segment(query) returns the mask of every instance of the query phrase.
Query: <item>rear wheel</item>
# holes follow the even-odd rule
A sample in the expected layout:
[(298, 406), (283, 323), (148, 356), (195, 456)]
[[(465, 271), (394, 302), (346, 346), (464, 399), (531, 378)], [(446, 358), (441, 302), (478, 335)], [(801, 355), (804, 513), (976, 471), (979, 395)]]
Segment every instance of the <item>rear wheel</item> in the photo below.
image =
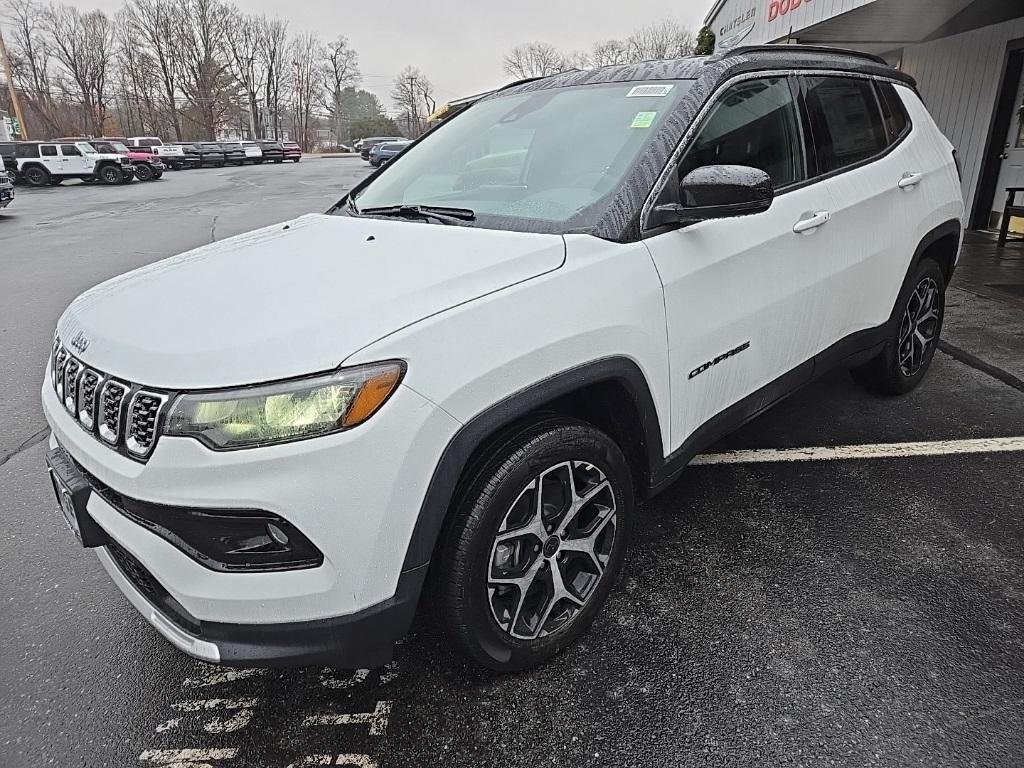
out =
[(562, 419), (543, 422), (510, 435), (480, 465), (457, 509), (444, 541), (436, 579), (446, 627), (466, 653), (482, 665), (500, 671), (524, 670), (542, 663), (578, 639), (585, 632), (607, 598), (623, 562), (633, 508), (631, 476), (621, 450), (608, 436), (586, 423)]
[(154, 172), (151, 166), (145, 163), (141, 163), (135, 166), (135, 176), (141, 181), (149, 181), (154, 178)]
[(885, 395), (899, 395), (908, 393), (919, 385), (927, 373), (939, 343), (944, 317), (945, 277), (936, 261), (926, 258), (921, 261), (898, 297), (895, 311), (887, 326), (887, 341), (881, 353), (867, 363), (851, 371), (855, 380), (870, 391)]
[(50, 180), (50, 175), (46, 169), (40, 166), (30, 166), (23, 171), (23, 176), (27, 184), (34, 187), (41, 187), (47, 185)]
[(123, 179), (121, 168), (112, 164), (108, 164), (100, 168), (98, 175), (99, 180), (105, 184), (112, 185), (122, 183)]

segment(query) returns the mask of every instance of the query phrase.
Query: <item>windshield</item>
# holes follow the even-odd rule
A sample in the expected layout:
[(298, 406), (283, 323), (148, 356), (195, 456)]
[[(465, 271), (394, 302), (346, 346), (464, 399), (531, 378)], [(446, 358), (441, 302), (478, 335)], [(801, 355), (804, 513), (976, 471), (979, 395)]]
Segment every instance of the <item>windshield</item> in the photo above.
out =
[(128, 147), (124, 144), (120, 142), (111, 142), (110, 144), (113, 148), (115, 152), (120, 153), (128, 153), (129, 151)]
[[(479, 217), (502, 217), (564, 223), (615, 190), (667, 115), (691, 86), (691, 81), (661, 81), (640, 86), (636, 82), (555, 88), (483, 100), (412, 146), (354, 198), (359, 210), (406, 205), (430, 205), (471, 209)], [(480, 223), (501, 228), (500, 220)]]
[(75, 146), (81, 151), (83, 155), (98, 154), (94, 147), (90, 144), (86, 142), (76, 142)]

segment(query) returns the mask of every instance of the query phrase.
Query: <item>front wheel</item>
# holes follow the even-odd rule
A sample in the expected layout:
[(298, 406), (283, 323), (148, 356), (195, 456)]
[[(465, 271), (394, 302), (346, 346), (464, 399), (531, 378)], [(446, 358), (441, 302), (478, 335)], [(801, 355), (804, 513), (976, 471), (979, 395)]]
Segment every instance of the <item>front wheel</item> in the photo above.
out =
[(868, 390), (884, 395), (903, 395), (913, 390), (924, 380), (939, 343), (944, 319), (945, 277), (939, 265), (926, 257), (917, 265), (912, 276), (899, 295), (894, 313), (887, 326), (888, 339), (882, 351), (867, 363), (851, 371), (854, 379)]
[(98, 177), (104, 184), (111, 185), (123, 183), (123, 175), (120, 167), (113, 165), (106, 165), (99, 170)]
[(151, 166), (144, 164), (139, 164), (135, 166), (135, 176), (140, 181), (149, 181), (154, 178), (154, 172)]
[(446, 628), (465, 652), (480, 664), (498, 671), (518, 671), (539, 665), (578, 639), (588, 628), (608, 596), (623, 562), (634, 504), (631, 474), (620, 448), (609, 437), (589, 424), (572, 420), (552, 419), (515, 432), (499, 443), (469, 483), (443, 543), (436, 580)]

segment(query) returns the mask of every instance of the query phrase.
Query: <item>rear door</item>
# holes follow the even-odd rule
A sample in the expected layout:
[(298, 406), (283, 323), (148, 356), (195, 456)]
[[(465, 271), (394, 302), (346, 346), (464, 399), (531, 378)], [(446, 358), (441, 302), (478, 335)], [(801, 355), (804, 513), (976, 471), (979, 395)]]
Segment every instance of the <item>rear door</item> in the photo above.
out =
[(850, 75), (801, 77), (814, 148), (815, 174), (825, 180), (834, 202), (830, 227), (836, 245), (824, 262), (827, 272), (825, 289), (831, 309), (821, 320), (819, 345), (821, 349), (856, 332), (873, 328), (887, 322), (914, 249), (913, 238), (922, 217), (917, 208), (921, 200), (919, 185), (924, 178), (905, 139), (910, 131), (909, 119), (898, 98), (883, 107), (878, 86), (872, 79)]
[[(774, 77), (746, 80), (731, 86), (718, 97), (682, 155), (668, 189), (696, 167), (726, 164), (752, 166), (771, 175), (777, 194), (769, 211), (754, 216), (706, 221), (645, 238), (664, 285), (669, 342), (672, 400), (672, 450), (676, 449), (706, 421), (755, 392), (768, 398), (809, 379), (811, 366), (806, 364), (818, 350), (820, 324), (830, 308), (829, 297), (822, 295), (821, 282), (827, 275), (825, 264), (832, 246), (828, 223), (832, 202), (826, 185), (808, 182), (803, 128), (790, 78)], [(757, 411), (756, 397), (740, 407)]]
[(39, 159), (51, 175), (63, 176), (62, 160), (58, 152), (57, 145), (49, 144), (44, 144), (39, 146)]

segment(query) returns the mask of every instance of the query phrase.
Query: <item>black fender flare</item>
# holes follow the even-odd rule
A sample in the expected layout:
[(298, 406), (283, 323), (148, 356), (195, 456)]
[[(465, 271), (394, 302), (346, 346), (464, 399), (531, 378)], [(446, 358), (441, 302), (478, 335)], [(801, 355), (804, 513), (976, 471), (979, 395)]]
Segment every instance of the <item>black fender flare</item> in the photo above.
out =
[[(952, 236), (956, 236), (958, 252), (961, 244), (962, 228), (962, 222), (958, 219), (946, 221), (930, 231), (922, 238), (915, 251), (914, 255), (908, 268), (904, 283), (909, 279), (929, 248), (942, 239)], [(950, 265), (950, 271), (946, 276), (948, 286), (956, 266), (956, 258)]]
[(627, 357), (614, 356), (597, 360), (563, 371), (512, 394), (473, 417), (461, 427), (445, 448), (435, 468), (422, 502), (403, 566), (403, 572), (422, 567), (429, 562), (461, 478), (475, 452), (492, 436), (560, 397), (587, 386), (603, 382), (620, 383), (632, 397), (641, 421), (644, 451), (649, 473), (652, 477), (664, 463), (663, 444), (657, 413), (647, 380), (638, 365)]

